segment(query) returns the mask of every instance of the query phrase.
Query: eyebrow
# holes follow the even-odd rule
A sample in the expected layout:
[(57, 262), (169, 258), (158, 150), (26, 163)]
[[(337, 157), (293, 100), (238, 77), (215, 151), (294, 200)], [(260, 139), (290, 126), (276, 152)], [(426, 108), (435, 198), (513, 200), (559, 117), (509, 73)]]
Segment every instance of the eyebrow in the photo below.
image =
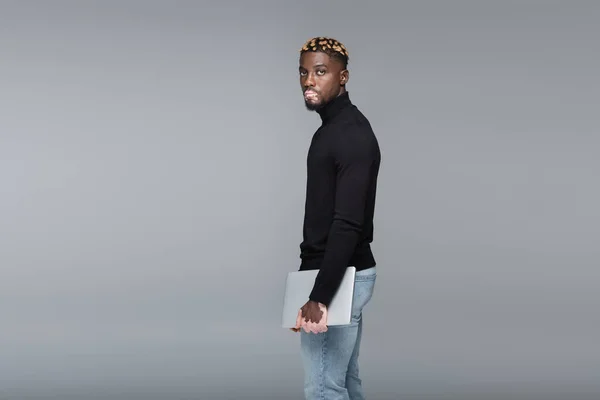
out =
[[(318, 63), (320, 64), (316, 64), (312, 66), (312, 68), (323, 67), (327, 68), (327, 65), (322, 63)], [(299, 69), (307, 69), (303, 66), (299, 66)]]

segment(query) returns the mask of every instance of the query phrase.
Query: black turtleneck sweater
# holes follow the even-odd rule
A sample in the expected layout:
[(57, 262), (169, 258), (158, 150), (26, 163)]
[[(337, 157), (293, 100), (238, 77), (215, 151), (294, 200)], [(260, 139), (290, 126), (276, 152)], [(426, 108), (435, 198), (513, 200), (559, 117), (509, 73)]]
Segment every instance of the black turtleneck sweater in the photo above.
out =
[(375, 266), (375, 260), (369, 244), (373, 241), (373, 221), (376, 193), (376, 188), (381, 156), (378, 142), (368, 120), (350, 100), (347, 91), (318, 111), (323, 123), (314, 134), (309, 149), (307, 159), (307, 180), (303, 240), (300, 246), (301, 270), (319, 269), (315, 283), (308, 299), (329, 305), (339, 286), (348, 266), (354, 266), (358, 271)]

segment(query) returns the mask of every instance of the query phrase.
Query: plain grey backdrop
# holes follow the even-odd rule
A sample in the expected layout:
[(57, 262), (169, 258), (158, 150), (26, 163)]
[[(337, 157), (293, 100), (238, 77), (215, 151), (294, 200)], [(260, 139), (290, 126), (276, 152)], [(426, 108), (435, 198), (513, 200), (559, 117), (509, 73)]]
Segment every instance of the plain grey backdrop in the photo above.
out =
[(376, 212), (374, 249), (379, 269), (375, 296), (366, 310), (361, 368), (368, 399), (571, 399), (600, 397), (599, 295), (600, 238), (599, 3), (591, 1), (407, 1), (388, 2), (282, 1), (15, 1), (0, 1), (0, 399), (302, 399), (302, 373), (298, 350), (299, 336), (279, 327), (285, 275), (298, 267), (303, 215), (306, 153), (319, 116), (304, 109), (297, 73), (299, 47), (311, 36), (332, 35), (344, 43), (350, 52), (350, 97), (370, 120), (379, 138), (383, 157)]

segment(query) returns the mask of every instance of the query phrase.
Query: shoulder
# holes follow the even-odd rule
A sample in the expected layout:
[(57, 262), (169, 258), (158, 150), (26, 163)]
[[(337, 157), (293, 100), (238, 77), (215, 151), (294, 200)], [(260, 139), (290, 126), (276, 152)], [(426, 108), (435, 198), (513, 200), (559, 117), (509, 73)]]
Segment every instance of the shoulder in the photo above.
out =
[(379, 157), (379, 146), (377, 138), (368, 119), (355, 107), (345, 114), (344, 118), (332, 126), (328, 134), (330, 138), (330, 148), (333, 154), (339, 157), (344, 156), (354, 156), (375, 158)]

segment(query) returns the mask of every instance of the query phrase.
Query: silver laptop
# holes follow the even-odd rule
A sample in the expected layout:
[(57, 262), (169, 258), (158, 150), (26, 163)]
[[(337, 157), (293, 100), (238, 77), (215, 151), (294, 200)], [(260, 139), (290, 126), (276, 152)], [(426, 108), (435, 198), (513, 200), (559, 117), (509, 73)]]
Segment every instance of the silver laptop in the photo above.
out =
[[(309, 300), (309, 296), (313, 288), (319, 270), (307, 270), (303, 271), (295, 271), (288, 273), (286, 283), (283, 308), (282, 325), (283, 328), (291, 328), (295, 327), (299, 309)], [(328, 308), (327, 322), (327, 326), (346, 325), (350, 324), (353, 300), (356, 268), (348, 266), (338, 290), (334, 296)]]

